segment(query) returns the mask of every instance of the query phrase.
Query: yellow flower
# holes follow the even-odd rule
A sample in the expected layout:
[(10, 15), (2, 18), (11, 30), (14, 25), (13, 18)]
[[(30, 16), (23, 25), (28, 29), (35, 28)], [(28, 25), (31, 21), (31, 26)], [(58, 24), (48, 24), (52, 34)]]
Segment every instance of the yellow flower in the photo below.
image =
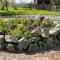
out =
[(42, 22), (42, 26), (48, 27), (49, 25), (49, 21), (47, 20), (43, 20)]
[(24, 28), (24, 24), (20, 23), (22, 24), (17, 24), (17, 28)]

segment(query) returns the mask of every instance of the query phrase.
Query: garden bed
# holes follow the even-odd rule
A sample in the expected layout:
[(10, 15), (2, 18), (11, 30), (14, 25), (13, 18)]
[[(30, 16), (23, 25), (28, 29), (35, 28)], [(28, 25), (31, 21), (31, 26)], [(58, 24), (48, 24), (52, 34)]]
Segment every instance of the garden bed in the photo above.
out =
[(11, 52), (15, 52), (15, 51), (19, 52), (24, 51), (38, 51), (41, 47), (41, 49), (44, 48), (50, 48), (55, 46), (58, 45), (60, 46), (59, 40), (60, 38), (58, 37), (58, 40), (57, 37), (58, 35), (59, 37), (60, 35), (59, 36), (60, 31), (59, 26), (60, 28), (60, 24), (55, 24), (51, 21), (47, 19), (46, 19), (43, 17), (42, 16), (39, 20), (35, 20), (27, 18), (23, 19), (18, 19), (6, 20), (0, 19), (0, 50), (6, 50)]

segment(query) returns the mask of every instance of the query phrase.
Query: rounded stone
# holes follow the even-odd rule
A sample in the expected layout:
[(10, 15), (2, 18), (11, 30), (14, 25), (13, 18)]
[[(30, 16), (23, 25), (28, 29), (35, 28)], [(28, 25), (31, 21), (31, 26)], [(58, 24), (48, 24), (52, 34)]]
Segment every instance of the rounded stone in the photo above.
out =
[(0, 45), (2, 42), (3, 44), (5, 40), (4, 39), (4, 35), (0, 35)]
[(5, 35), (5, 41), (9, 43), (12, 43), (12, 40), (10, 35)]
[(6, 47), (6, 49), (10, 52), (15, 52), (15, 49), (13, 44), (8, 44)]
[(0, 44), (0, 50), (3, 50), (4, 48), (4, 44)]
[(30, 44), (28, 51), (31, 52), (37, 52), (39, 48), (38, 49), (37, 43), (33, 43), (35, 44)]
[(38, 42), (40, 39), (40, 37), (32, 37), (31, 40), (31, 42)]
[(24, 37), (19, 40), (18, 39), (17, 49), (20, 51), (24, 51), (22, 50), (26, 49), (30, 42), (29, 40), (28, 40)]

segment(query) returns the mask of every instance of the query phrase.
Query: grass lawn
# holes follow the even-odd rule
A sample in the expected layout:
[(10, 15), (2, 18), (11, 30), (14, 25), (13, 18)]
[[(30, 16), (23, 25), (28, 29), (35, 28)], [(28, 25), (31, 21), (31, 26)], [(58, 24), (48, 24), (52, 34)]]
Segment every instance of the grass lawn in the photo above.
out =
[(17, 10), (9, 10), (9, 12), (8, 12), (5, 10), (0, 10), (0, 15), (34, 15), (38, 14), (47, 15), (60, 15), (60, 12), (56, 11), (43, 10), (38, 10), (26, 9), (21, 9)]

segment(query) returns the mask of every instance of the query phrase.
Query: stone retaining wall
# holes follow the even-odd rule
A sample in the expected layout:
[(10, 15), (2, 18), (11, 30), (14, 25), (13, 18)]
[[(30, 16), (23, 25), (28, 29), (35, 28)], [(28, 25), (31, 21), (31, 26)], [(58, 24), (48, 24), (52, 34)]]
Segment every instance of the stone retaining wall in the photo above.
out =
[[(60, 22), (59, 22), (59, 24), (56, 24), (56, 26), (54, 28), (48, 29), (48, 28), (43, 28), (45, 30), (44, 32), (42, 31), (42, 32), (38, 31), (40, 29), (40, 27), (38, 27), (35, 29), (31, 31), (31, 35), (32, 35), (32, 37), (28, 39), (24, 37), (21, 38), (19, 40), (18, 38), (12, 38), (12, 36), (11, 35), (0, 35), (0, 50), (10, 51), (9, 52), (21, 52), (21, 51), (37, 51), (41, 49), (44, 49), (44, 48), (51, 48), (57, 45), (57, 46), (60, 46)], [(59, 18), (60, 18), (60, 16), (56, 16), (55, 18), (54, 16), (47, 16), (48, 15), (44, 16), (45, 15), (37, 16), (36, 19), (38, 18), (39, 20), (41, 16), (44, 16), (45, 18), (50, 19), (53, 17), (53, 19), (51, 20), (58, 19), (58, 21), (60, 21)], [(56, 18), (59, 17), (59, 18)]]
[[(40, 32), (38, 31), (39, 28), (38, 29), (35, 29), (31, 32), (32, 37), (28, 39), (26, 39), (25, 37), (20, 38), (19, 40), (18, 38), (12, 38), (12, 36), (11, 35), (0, 35), (0, 50), (9, 51), (9, 52), (22, 52), (22, 51), (33, 51), (34, 52), (34, 51), (39, 51), (41, 49), (51, 48), (55, 46), (60, 46), (60, 41), (59, 41), (60, 40), (60, 30), (58, 26), (60, 26), (60, 25), (56, 25), (57, 26), (50, 30), (48, 30), (49, 32), (47, 32), (47, 30), (48, 28), (46, 29), (46, 28), (43, 28), (45, 30), (44, 32), (42, 31), (42, 32)], [(47, 33), (46, 32), (47, 32)]]

